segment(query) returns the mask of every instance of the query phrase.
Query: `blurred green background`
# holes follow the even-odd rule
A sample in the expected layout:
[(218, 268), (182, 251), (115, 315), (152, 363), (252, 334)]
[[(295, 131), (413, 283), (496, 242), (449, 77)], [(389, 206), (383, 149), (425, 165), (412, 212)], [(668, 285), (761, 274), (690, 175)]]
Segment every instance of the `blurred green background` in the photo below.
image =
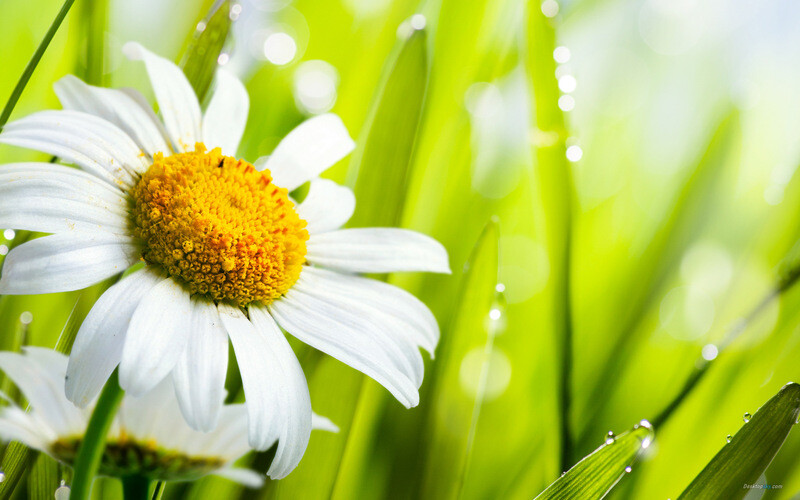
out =
[[(600, 445), (607, 431), (624, 432), (642, 419), (654, 419), (678, 393), (701, 357), (714, 358), (706, 375), (657, 432), (655, 441), (612, 493), (611, 498), (674, 498), (743, 424), (742, 415), (756, 410), (787, 382), (800, 378), (800, 294), (789, 287), (726, 346), (722, 338), (767, 295), (794, 262), (800, 227), (800, 180), (794, 175), (800, 153), (800, 58), (799, 4), (785, 1), (717, 0), (579, 0), (566, 2), (506, 0), (244, 0), (234, 7), (232, 34), (218, 62), (243, 78), (252, 98), (248, 126), (239, 155), (251, 161), (270, 152), (284, 135), (307, 116), (331, 110), (342, 117), (360, 147), (324, 175), (355, 188), (359, 203), (351, 225), (402, 225), (437, 237), (449, 250), (453, 276), (392, 276), (387, 279), (415, 293), (432, 308), (442, 326), (442, 343), (427, 367), (420, 406), (407, 411), (382, 388), (341, 363), (295, 344), (309, 382), (314, 409), (342, 427), (338, 435), (314, 433), (304, 460), (288, 478), (254, 493), (217, 479), (167, 486), (164, 498), (504, 498), (533, 498), (571, 465)], [(51, 84), (70, 72), (98, 85), (137, 87), (152, 99), (142, 66), (123, 59), (121, 44), (132, 39), (178, 62), (212, 2), (77, 0), (29, 83), (11, 119), (58, 105)], [(82, 292), (0, 299), (0, 348), (16, 348), (22, 343), (53, 347), (72, 310), (84, 315), (103, 286)], [(0, 100), (8, 96), (61, 4), (57, 0), (0, 1)], [(784, 485), (766, 496), (787, 499), (800, 492), (800, 432), (794, 431), (764, 475), (766, 483)], [(48, 158), (6, 146), (0, 148), (0, 163)], [(121, 490), (113, 480), (103, 480), (95, 490), (97, 497), (116, 498)], [(0, 231), (0, 259), (20, 238)], [(565, 347), (571, 350), (568, 379), (562, 362)], [(266, 471), (264, 455), (246, 459)]]

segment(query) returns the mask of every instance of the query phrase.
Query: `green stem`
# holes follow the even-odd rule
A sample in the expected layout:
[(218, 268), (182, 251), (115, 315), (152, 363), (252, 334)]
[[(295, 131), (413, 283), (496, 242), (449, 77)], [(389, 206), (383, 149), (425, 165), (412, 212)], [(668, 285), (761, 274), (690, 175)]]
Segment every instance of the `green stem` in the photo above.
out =
[(130, 475), (121, 477), (123, 489), (123, 496), (124, 500), (149, 500), (150, 479), (141, 475)]
[(151, 500), (159, 500), (162, 498), (166, 484), (166, 482), (162, 480), (161, 481), (157, 481), (152, 495)]
[(92, 414), (75, 462), (73, 482), (71, 487), (70, 500), (86, 500), (89, 496), (92, 482), (99, 466), (104, 449), (107, 436), (113, 420), (124, 393), (119, 386), (117, 370), (115, 370), (109, 379), (100, 395), (96, 406)]
[(12, 92), (0, 116), (0, 130), (6, 124), (24, 89), (55, 34), (72, 6), (75, 0), (65, 0), (64, 4), (54, 20), (28, 64)]

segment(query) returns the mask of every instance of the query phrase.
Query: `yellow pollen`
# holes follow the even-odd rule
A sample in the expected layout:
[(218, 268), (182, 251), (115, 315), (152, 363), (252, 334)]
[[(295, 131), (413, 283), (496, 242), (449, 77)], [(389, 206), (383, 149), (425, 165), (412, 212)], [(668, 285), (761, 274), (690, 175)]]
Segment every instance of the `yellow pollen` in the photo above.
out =
[(132, 190), (134, 203), (133, 216), (137, 234), (145, 243), (143, 257), (148, 263), (162, 265), (171, 276), (182, 279), (193, 294), (201, 294), (218, 301), (228, 301), (243, 306), (255, 302), (270, 303), (285, 293), (297, 280), (304, 265), (308, 235), (305, 221), (298, 216), (285, 188), (274, 186), (269, 171), (258, 171), (249, 163), (222, 155), (219, 148), (206, 152), (203, 144), (197, 144), (195, 152), (177, 154), (167, 157), (157, 154), (152, 165)]

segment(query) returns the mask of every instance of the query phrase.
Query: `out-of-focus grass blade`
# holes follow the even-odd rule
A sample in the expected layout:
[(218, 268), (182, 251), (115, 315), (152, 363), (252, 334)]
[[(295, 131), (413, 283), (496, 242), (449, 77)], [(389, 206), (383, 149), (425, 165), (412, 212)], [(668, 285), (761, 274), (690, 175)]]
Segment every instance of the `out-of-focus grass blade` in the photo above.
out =
[[(624, 314), (615, 324), (607, 362), (598, 374), (591, 379), (595, 381), (591, 394), (585, 399), (588, 411), (595, 412), (583, 422), (591, 422), (594, 415), (602, 411), (605, 403), (609, 400), (608, 393), (614, 386), (612, 382), (617, 380), (622, 369), (628, 365), (628, 359), (635, 354), (639, 331), (638, 326), (648, 312), (653, 301), (657, 299), (664, 283), (677, 266), (684, 251), (694, 239), (708, 219), (708, 213), (718, 192), (720, 174), (728, 163), (734, 147), (739, 143), (740, 125), (738, 112), (734, 111), (721, 120), (697, 166), (687, 178), (663, 224), (656, 231), (627, 280), (630, 286), (626, 288)], [(593, 429), (586, 426), (583, 430), (583, 443), (590, 436)], [(585, 408), (575, 408), (580, 413)]]
[(592, 499), (602, 499), (616, 485), (625, 474), (631, 471), (633, 465), (640, 453), (650, 445), (654, 436), (653, 430), (649, 423), (643, 421), (631, 430), (614, 437), (609, 437), (603, 445), (584, 458), (539, 494), (534, 500), (565, 499), (569, 498)]
[[(406, 195), (406, 186), (427, 86), (428, 67), (425, 29), (413, 31), (404, 44), (374, 104), (365, 127), (366, 139), (362, 141), (351, 162), (350, 174), (357, 177), (355, 192), (358, 203), (355, 214), (350, 223), (353, 227), (374, 226), (393, 226), (398, 223)], [(358, 210), (359, 206), (368, 207), (368, 210)]]
[(527, 69), (529, 73), (535, 113), (533, 118), (536, 128), (533, 140), (536, 165), (537, 190), (544, 210), (547, 251), (553, 275), (546, 288), (548, 307), (546, 314), (551, 315), (552, 335), (558, 340), (560, 353), (558, 385), (559, 409), (560, 464), (562, 471), (572, 464), (570, 457), (573, 441), (570, 424), (572, 401), (571, 389), (573, 349), (572, 344), (573, 330), (570, 292), (571, 276), (572, 218), (573, 186), (571, 167), (566, 160), (566, 141), (567, 133), (563, 112), (558, 105), (559, 91), (556, 76), (556, 64), (552, 55), (555, 48), (555, 31), (553, 20), (544, 15), (536, 2), (529, 2), (527, 27), (528, 43)]
[[(352, 166), (358, 177), (355, 186), (357, 209), (350, 226), (395, 226), (402, 214), (408, 176), (427, 84), (428, 70), (425, 31), (416, 30), (404, 40), (376, 98)], [(304, 459), (291, 475), (267, 488), (269, 498), (327, 498), (333, 494), (345, 498), (351, 495), (350, 486), (358, 486), (358, 472), (369, 457), (357, 452), (371, 440), (375, 422), (387, 399), (382, 388), (363, 384), (363, 375), (337, 361), (324, 357), (308, 378), (314, 408), (335, 422), (341, 428), (338, 434), (314, 436)], [(352, 426), (357, 414), (359, 423), (357, 429)]]
[(724, 448), (717, 454), (683, 492), (678, 499), (711, 499), (724, 498), (733, 500), (742, 498), (749, 492), (742, 485), (754, 484), (772, 461), (796, 423), (800, 412), (800, 384), (790, 382), (754, 414)]
[(230, 4), (228, 0), (215, 3), (207, 17), (203, 22), (205, 27), (195, 33), (181, 61), (180, 65), (196, 93), (201, 103), (202, 103), (209, 89), (218, 65), (217, 61), (225, 43), (231, 25)]
[(53, 493), (59, 485), (61, 477), (58, 463), (50, 457), (42, 453), (39, 453), (32, 465), (28, 479), (28, 498), (32, 500), (49, 500), (53, 498)]
[(487, 340), (493, 337), (487, 330), (489, 312), (495, 300), (499, 259), (499, 231), (495, 222), (490, 222), (484, 229), (468, 261), (451, 327), (443, 333), (438, 358), (433, 366), (431, 376), (435, 384), (431, 390), (423, 432), (428, 433), (425, 440), (423, 480), (421, 498), (458, 498), (467, 470), (471, 440), (477, 422), (475, 413), (482, 403), (482, 391), (478, 390), (473, 395), (463, 390), (460, 380), (462, 360), (474, 349), (485, 351)]

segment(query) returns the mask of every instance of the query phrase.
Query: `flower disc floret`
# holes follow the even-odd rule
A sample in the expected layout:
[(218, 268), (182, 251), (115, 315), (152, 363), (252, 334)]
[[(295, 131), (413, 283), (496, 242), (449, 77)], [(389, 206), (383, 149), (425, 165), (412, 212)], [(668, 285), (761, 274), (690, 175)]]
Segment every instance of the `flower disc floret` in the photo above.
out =
[(305, 261), (307, 239), (306, 222), (299, 217), (285, 189), (274, 185), (269, 171), (258, 171), (250, 163), (222, 155), (219, 148), (206, 152), (203, 144), (198, 144), (195, 151), (167, 156), (157, 154), (152, 165), (133, 189), (133, 218), (137, 234), (144, 242), (143, 258), (149, 263), (161, 265), (170, 275), (183, 281), (192, 293), (201, 294), (218, 301), (227, 301), (243, 306), (254, 302), (269, 303), (281, 296), (297, 281)]

